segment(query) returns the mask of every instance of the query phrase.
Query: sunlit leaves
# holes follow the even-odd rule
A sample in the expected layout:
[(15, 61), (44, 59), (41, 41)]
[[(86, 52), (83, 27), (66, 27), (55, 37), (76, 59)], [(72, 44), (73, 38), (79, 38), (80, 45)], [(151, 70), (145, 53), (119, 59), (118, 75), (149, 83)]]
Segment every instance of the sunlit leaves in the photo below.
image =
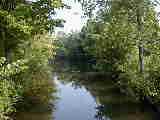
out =
[[(40, 79), (46, 82), (50, 77), (48, 64), (48, 60), (52, 55), (53, 50), (52, 41), (51, 43), (48, 41), (53, 39), (46, 36), (42, 39), (43, 34), (40, 38), (36, 36), (40, 33), (45, 33), (52, 32), (55, 26), (61, 24), (61, 20), (55, 20), (53, 16), (55, 13), (55, 9), (63, 7), (62, 0), (38, 0), (34, 1), (22, 0), (0, 0), (0, 53), (0, 57), (4, 56), (0, 60), (0, 119), (4, 119), (5, 115), (11, 114), (16, 111), (15, 107), (20, 100), (22, 100), (22, 96), (24, 96), (24, 91), (28, 93), (37, 92), (41, 87), (41, 91), (45, 91), (46, 96), (48, 97), (49, 92), (47, 88), (43, 88), (43, 87), (40, 81), (37, 85), (36, 82)], [(33, 92), (33, 88), (35, 84), (39, 87), (35, 89)], [(32, 97), (37, 95), (36, 93), (32, 96), (27, 96), (27, 98)], [(33, 78), (35, 82), (33, 84)], [(45, 97), (45, 95), (39, 97)], [(30, 85), (27, 84), (30, 83)]]
[(16, 111), (15, 106), (14, 106), (21, 98), (21, 96), (19, 94), (23, 91), (19, 92), (18, 92), (21, 87), (19, 84), (16, 84), (15, 79), (14, 77), (19, 75), (24, 72), (28, 68), (25, 65), (26, 61), (22, 60), (17, 60), (19, 61), (8, 64), (5, 58), (0, 58), (0, 119), (4, 119), (1, 117), (5, 117), (6, 115)]
[(1, 62), (0, 65), (1, 65), (0, 68), (0, 79), (2, 80), (6, 80), (4, 79), (8, 80), (10, 77), (20, 73), (26, 70), (27, 68), (27, 66), (25, 66), (26, 61), (22, 60), (17, 60), (19, 61), (8, 64), (5, 58), (1, 58), (0, 61)]

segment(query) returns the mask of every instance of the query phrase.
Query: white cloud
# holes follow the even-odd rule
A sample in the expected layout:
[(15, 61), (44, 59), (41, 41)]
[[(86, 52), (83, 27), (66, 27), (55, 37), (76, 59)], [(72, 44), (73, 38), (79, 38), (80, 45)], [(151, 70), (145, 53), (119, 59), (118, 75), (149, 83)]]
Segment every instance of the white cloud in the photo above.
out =
[(57, 16), (55, 17), (60, 18), (61, 18), (65, 20), (67, 22), (64, 24), (64, 28), (56, 28), (56, 31), (65, 31), (63, 32), (68, 33), (72, 31), (78, 31), (82, 28), (86, 21), (85, 17), (84, 19), (83, 17), (82, 19), (83, 13), (80, 3), (74, 2), (74, 0), (64, 0), (64, 4), (65, 2), (66, 4), (71, 6), (71, 9), (67, 9), (59, 10), (57, 12)]

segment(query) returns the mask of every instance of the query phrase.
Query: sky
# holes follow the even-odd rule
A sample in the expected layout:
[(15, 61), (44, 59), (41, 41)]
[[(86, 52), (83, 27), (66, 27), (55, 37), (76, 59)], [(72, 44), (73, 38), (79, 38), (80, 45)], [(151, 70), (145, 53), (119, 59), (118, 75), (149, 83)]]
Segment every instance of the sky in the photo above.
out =
[[(74, 1), (76, 0), (62, 0), (62, 2), (72, 7), (70, 8), (72, 9), (60, 9), (56, 11), (56, 16), (53, 17), (60, 19), (59, 18), (64, 20), (66, 21), (63, 28), (58, 28), (58, 26), (55, 30), (57, 34), (58, 31), (64, 31), (66, 33), (70, 33), (72, 31), (80, 31), (81, 29), (85, 24), (87, 20), (88, 19), (83, 18), (85, 17), (82, 18), (83, 14), (83, 11), (80, 3), (76, 2)], [(35, 0), (27, 0), (30, 1), (37, 1)]]
[(83, 16), (83, 12), (81, 6), (81, 4), (77, 2), (74, 2), (74, 0), (63, 0), (66, 4), (71, 6), (71, 9), (65, 9), (61, 10), (63, 9), (57, 11), (56, 19), (57, 18), (61, 18), (65, 20), (67, 22), (65, 23), (63, 28), (56, 28), (56, 32), (59, 31), (64, 31), (66, 33), (70, 33), (72, 31), (80, 31), (83, 26), (86, 22), (86, 18), (82, 17)]
[[(56, 28), (56, 34), (59, 31), (63, 31), (65, 33), (70, 33), (72, 31), (80, 31), (81, 29), (85, 24), (87, 20), (86, 18), (82, 18), (83, 14), (83, 9), (82, 11), (81, 4), (79, 3), (73, 1), (75, 0), (63, 0), (64, 4), (65, 2), (66, 4), (71, 6), (71, 9), (62, 9), (57, 11), (57, 13), (56, 18), (60, 18), (65, 20), (67, 22), (65, 23), (63, 28)], [(160, 6), (157, 6), (156, 9), (157, 12), (160, 12)]]

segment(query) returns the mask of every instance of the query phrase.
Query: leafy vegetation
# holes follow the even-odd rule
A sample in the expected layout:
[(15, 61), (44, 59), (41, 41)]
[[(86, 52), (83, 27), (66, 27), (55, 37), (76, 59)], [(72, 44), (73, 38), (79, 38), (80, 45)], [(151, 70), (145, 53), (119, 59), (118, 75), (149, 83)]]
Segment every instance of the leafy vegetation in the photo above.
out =
[[(160, 97), (159, 70), (159, 46), (160, 28), (158, 19), (157, 14), (155, 10), (155, 5), (158, 5), (158, 1), (140, 0), (118, 0), (120, 1), (108, 0), (97, 1), (93, 0), (84, 0), (80, 1), (86, 13), (89, 17), (87, 24), (83, 28), (79, 34), (77, 40), (77, 34), (72, 34), (75, 43), (80, 45), (82, 50), (85, 54), (90, 55), (96, 59), (96, 70), (110, 72), (116, 77), (117, 82), (126, 92), (131, 94), (138, 99), (142, 101), (145, 97), (149, 97), (153, 103), (158, 103)], [(72, 54), (71, 48), (75, 51), (74, 46), (70, 44), (66, 51)], [(73, 41), (70, 37), (64, 39), (67, 41), (67, 39)]]
[(10, 1), (6, 0), (2, 0), (0, 3), (0, 64), (0, 89), (1, 87), (0, 94), (0, 119), (9, 119), (8, 115), (12, 114), (19, 110), (29, 108), (28, 106), (40, 104), (49, 105), (50, 99), (53, 98), (52, 93), (56, 90), (53, 88), (53, 84), (51, 80), (51, 69), (48, 65), (48, 59), (52, 57), (54, 53), (53, 48), (54, 50), (53, 42), (55, 38), (48, 34), (54, 32), (54, 27), (59, 25), (64, 21), (57, 19), (52, 18), (56, 14), (55, 10), (62, 7), (67, 6), (60, 1), (62, 0), (40, 0), (36, 1), (18, 0), (12, 0)]
[[(74, 32), (73, 33), (59, 37), (56, 43), (57, 48), (56, 51), (56, 57), (55, 55), (56, 61), (62, 60), (60, 61), (63, 61), (64, 60), (69, 63), (70, 67), (70, 71), (78, 71), (80, 70), (84, 72), (84, 71), (97, 70), (94, 67), (95, 64), (93, 63), (96, 63), (94, 56), (88, 52), (84, 49), (84, 42), (82, 38), (83, 36), (83, 34)], [(83, 64), (84, 66), (81, 65)]]
[(53, 44), (55, 41), (55, 37), (48, 34), (54, 32), (54, 26), (62, 26), (63, 21), (53, 17), (56, 13), (56, 9), (68, 7), (67, 5), (63, 4), (61, 0), (39, 0), (35, 1), (21, 0), (1, 0), (0, 3), (0, 77), (0, 119), (9, 119), (8, 116), (21, 108), (29, 108), (30, 105), (35, 104), (43, 104), (41, 103), (49, 104), (49, 102), (52, 97), (51, 93), (55, 91), (53, 84), (50, 80), (51, 71), (47, 61), (55, 55), (55, 49), (58, 48), (56, 52), (69, 61), (74, 62), (84, 61), (90, 64), (88, 68), (96, 71), (107, 72), (111, 73), (112, 78), (116, 78), (116, 83), (128, 93), (133, 94), (137, 99), (141, 100), (147, 96), (154, 102), (157, 103), (160, 101), (160, 78), (159, 74), (160, 68), (159, 60), (160, 60), (159, 52), (160, 48), (159, 43), (160, 39), (160, 28), (155, 6), (159, 3), (155, 0), (152, 1), (148, 0), (121, 0), (117, 1), (111, 0), (77, 0), (82, 3), (85, 14), (89, 16), (87, 23), (79, 33), (73, 33), (59, 38), (58, 44)]
[(20, 83), (18, 84), (17, 80), (21, 81), (20, 75), (23, 74), (24, 71), (28, 69), (25, 65), (25, 61), (23, 60), (19, 60), (16, 62), (9, 64), (7, 62), (5, 58), (1, 58), (0, 63), (0, 89), (1, 87), (0, 94), (1, 92), (0, 101), (0, 119), (5, 119), (7, 118), (6, 115), (16, 111), (15, 107), (16, 103), (22, 99), (22, 87), (23, 87)]

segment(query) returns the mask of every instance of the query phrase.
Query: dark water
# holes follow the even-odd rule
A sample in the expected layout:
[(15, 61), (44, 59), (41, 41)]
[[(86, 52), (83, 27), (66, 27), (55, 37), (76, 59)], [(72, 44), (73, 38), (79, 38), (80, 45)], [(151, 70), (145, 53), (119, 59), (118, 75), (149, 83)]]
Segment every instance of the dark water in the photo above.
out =
[(137, 102), (136, 100), (121, 93), (114, 83), (110, 80), (105, 79), (102, 77), (103, 78), (98, 78), (93, 75), (90, 73), (56, 73), (53, 77), (55, 84), (56, 82), (57, 88), (57, 94), (58, 98), (55, 104), (55, 108), (51, 111), (36, 112), (36, 110), (33, 112), (23, 112), (18, 114), (16, 120), (154, 120), (151, 110)]

